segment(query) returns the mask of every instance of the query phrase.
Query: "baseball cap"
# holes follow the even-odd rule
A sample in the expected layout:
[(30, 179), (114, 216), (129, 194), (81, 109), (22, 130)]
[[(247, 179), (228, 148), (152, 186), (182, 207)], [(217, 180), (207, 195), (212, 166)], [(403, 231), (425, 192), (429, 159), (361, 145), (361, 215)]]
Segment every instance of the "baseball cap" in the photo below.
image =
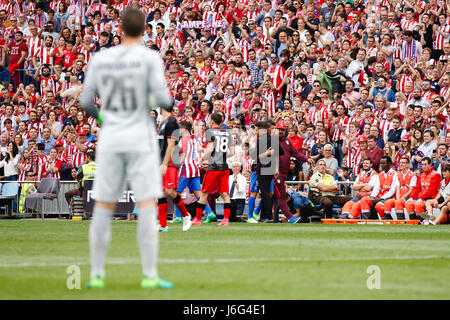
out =
[(282, 129), (287, 130), (287, 126), (286, 125), (283, 121), (279, 121), (276, 125), (275, 128), (278, 129)]
[(402, 138), (401, 136), (401, 140), (410, 141), (411, 140), (411, 136), (408, 134), (404, 135)]
[(368, 141), (366, 136), (360, 136), (358, 139), (358, 143), (367, 142)]
[(57, 140), (55, 143), (55, 146), (63, 146), (63, 142), (61, 140)]

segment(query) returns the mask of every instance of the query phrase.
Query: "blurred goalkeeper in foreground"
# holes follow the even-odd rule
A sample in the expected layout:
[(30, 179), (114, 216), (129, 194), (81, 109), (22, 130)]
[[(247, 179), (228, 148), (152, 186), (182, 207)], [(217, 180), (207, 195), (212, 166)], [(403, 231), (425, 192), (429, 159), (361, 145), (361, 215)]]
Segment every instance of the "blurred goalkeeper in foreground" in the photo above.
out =
[[(162, 58), (156, 52), (141, 46), (141, 37), (144, 31), (145, 15), (137, 9), (128, 8), (121, 17), (121, 29), (124, 34), (124, 41), (119, 46), (99, 52), (90, 61), (80, 101), (87, 113), (102, 122), (102, 129), (97, 152), (97, 172), (94, 188), (96, 201), (89, 233), (91, 264), (91, 276), (87, 288), (103, 288), (105, 273), (104, 264), (111, 237), (111, 220), (116, 204), (128, 181), (135, 194), (139, 215), (137, 235), (140, 250), (143, 273), (142, 288), (172, 288), (173, 284), (160, 278), (157, 273), (158, 241), (157, 212), (156, 199), (162, 196), (159, 151), (156, 141), (154, 125), (151, 121), (149, 106), (153, 103), (163, 108), (171, 107), (172, 101), (165, 83)], [(103, 110), (100, 114), (94, 103), (94, 98), (98, 93), (103, 103)]]

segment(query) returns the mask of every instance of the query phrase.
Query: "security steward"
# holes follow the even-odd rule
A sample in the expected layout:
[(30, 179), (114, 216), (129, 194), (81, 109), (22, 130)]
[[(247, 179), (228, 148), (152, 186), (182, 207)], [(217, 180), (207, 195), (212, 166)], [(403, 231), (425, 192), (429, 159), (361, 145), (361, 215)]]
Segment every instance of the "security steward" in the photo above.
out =
[(332, 213), (333, 205), (336, 204), (342, 206), (351, 199), (351, 196), (339, 196), (335, 195), (340, 191), (340, 189), (333, 176), (327, 173), (326, 162), (324, 159), (320, 159), (316, 165), (317, 170), (312, 176), (310, 180), (310, 199), (313, 203), (321, 206), (324, 208), (325, 218), (332, 218)]
[(96, 172), (95, 153), (94, 151), (88, 151), (86, 154), (86, 160), (77, 173), (78, 187), (77, 189), (70, 190), (65, 193), (66, 202), (70, 207), (70, 203), (73, 196), (80, 196), (83, 194), (84, 182), (85, 180), (94, 178)]

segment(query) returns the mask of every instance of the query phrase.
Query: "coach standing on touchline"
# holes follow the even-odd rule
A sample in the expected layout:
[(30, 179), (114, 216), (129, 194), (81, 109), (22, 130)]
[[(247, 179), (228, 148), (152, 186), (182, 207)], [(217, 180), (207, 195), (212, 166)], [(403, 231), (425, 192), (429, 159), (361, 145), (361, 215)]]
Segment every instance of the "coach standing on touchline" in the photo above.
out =
[[(293, 214), (291, 214), (286, 202), (287, 196), (285, 182), (287, 178), (289, 172), (290, 166), (290, 160), (292, 156), (298, 160), (296, 161), (307, 161), (310, 165), (314, 165), (314, 159), (308, 158), (293, 146), (289, 139), (286, 138), (286, 134), (287, 128), (286, 124), (282, 120), (275, 125), (278, 132), (280, 148), (284, 152), (280, 152), (278, 165), (279, 167), (277, 174), (276, 172), (274, 178), (275, 190), (275, 194), (277, 201), (279, 210), (283, 213), (285, 217), (289, 218)], [(278, 215), (275, 215), (275, 222), (278, 222)]]

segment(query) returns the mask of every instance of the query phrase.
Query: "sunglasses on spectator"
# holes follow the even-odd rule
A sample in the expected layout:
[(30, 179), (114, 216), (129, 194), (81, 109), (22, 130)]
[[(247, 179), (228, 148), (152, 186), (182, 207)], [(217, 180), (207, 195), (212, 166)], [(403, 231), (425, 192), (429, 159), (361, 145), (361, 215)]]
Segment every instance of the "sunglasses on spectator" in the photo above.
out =
[(297, 36), (298, 38), (299, 34), (293, 34), (293, 36)]

